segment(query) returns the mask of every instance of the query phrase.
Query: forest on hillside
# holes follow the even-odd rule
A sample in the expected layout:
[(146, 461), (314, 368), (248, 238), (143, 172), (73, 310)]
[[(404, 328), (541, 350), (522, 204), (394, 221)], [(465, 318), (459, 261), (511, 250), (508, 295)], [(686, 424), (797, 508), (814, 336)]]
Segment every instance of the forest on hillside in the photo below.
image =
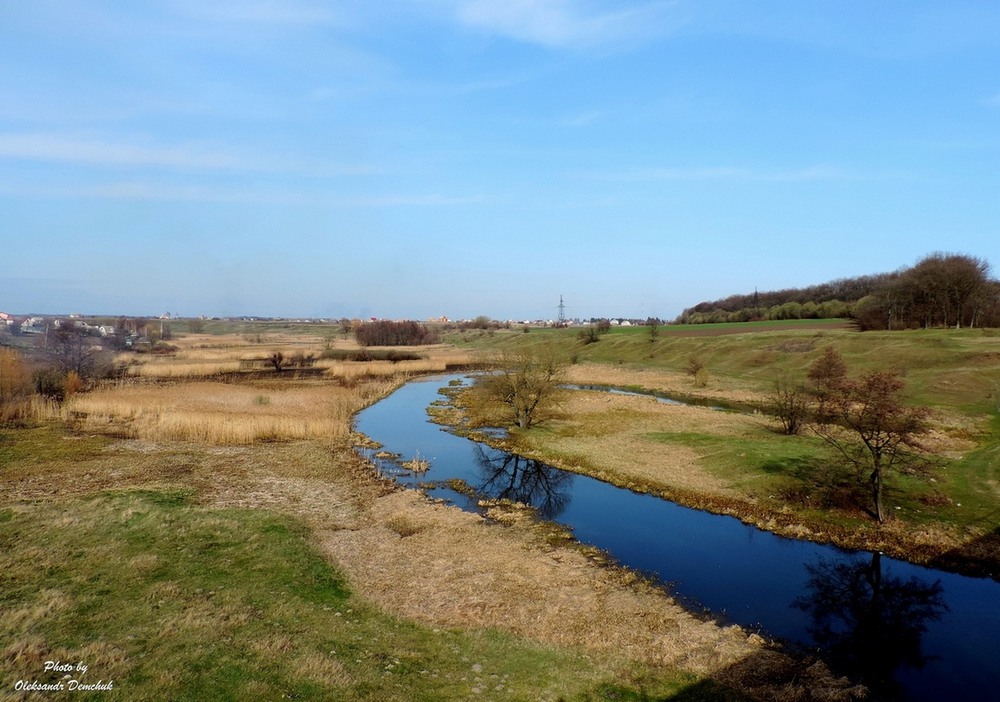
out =
[(925, 257), (913, 266), (890, 272), (846, 278), (807, 287), (732, 295), (723, 299), (700, 303), (683, 311), (674, 323), (689, 324), (798, 319), (852, 318), (862, 330), (946, 327), (1000, 327), (1000, 281), (992, 277), (990, 264), (984, 259), (962, 254), (935, 253)]

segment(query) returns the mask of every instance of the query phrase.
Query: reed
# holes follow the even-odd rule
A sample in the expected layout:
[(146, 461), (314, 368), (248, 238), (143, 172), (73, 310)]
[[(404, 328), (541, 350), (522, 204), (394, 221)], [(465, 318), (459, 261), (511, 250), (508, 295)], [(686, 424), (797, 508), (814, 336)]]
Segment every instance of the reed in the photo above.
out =
[(348, 381), (363, 378), (387, 378), (432, 373), (442, 373), (451, 369), (473, 365), (479, 357), (470, 353), (441, 350), (425, 359), (394, 362), (384, 361), (353, 362), (322, 359), (316, 362), (315, 367), (324, 369), (326, 375)]
[(136, 364), (128, 367), (126, 374), (133, 377), (148, 378), (182, 379), (187, 378), (206, 378), (239, 371), (240, 367), (240, 361), (191, 362), (185, 363), (171, 360), (155, 361)]
[(389, 390), (394, 384), (388, 380), (350, 388), (329, 384), (305, 384), (285, 383), (238, 385), (213, 382), (194, 382), (171, 384), (120, 383), (75, 396), (65, 403), (60, 412), (63, 418), (77, 423), (86, 429), (146, 440), (176, 440), (228, 445), (245, 445), (266, 441), (342, 437), (349, 433), (352, 414)]

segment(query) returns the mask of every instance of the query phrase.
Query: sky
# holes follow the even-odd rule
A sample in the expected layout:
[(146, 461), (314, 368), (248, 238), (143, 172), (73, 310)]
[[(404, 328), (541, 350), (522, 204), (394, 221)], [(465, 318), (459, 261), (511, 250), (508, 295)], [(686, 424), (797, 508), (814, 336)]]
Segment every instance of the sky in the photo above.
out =
[(152, 0), (118, 1), (36, 0), (0, 3), (0, 310), (11, 313), (402, 318), (554, 318), (562, 295), (567, 317), (674, 317), (689, 305), (738, 293), (803, 286), (909, 266), (933, 251), (971, 254), (1000, 267), (1000, 2), (954, 0), (612, 0)]

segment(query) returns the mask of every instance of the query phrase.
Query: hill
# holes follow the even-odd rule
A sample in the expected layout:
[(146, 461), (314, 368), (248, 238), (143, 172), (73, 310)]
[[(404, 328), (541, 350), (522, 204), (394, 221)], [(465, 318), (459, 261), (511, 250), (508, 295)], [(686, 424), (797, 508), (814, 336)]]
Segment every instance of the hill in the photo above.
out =
[(986, 260), (962, 254), (935, 253), (925, 257), (912, 267), (892, 272), (859, 276), (806, 287), (733, 295), (719, 300), (702, 302), (684, 310), (675, 322), (679, 324), (693, 324), (771, 320), (853, 318), (862, 329), (896, 329), (943, 326), (1000, 327), (1000, 282), (990, 276), (990, 265)]

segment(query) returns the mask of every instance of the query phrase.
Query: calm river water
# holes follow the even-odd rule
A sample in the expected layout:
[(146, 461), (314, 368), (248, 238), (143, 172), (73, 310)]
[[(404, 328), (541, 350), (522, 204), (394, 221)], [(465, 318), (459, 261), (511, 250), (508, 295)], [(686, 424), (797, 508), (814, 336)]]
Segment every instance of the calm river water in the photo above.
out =
[[(779, 537), (731, 518), (699, 511), (505, 453), (452, 434), (429, 421), (426, 408), (441, 397), (438, 390), (460, 374), (413, 381), (358, 415), (355, 427), (406, 461), (417, 454), (431, 463), (430, 471), (416, 479), (390, 461), (377, 462), (382, 470), (406, 485), (461, 479), (481, 494), (512, 499), (533, 505), (543, 517), (569, 526), (578, 540), (602, 548), (623, 565), (655, 577), (694, 609), (708, 610), (720, 618), (812, 650), (822, 649), (836, 668), (879, 691), (880, 698), (923, 701), (1000, 699), (1000, 583), (925, 568), (874, 554)], [(477, 501), (441, 486), (428, 491), (470, 511), (477, 511)]]

